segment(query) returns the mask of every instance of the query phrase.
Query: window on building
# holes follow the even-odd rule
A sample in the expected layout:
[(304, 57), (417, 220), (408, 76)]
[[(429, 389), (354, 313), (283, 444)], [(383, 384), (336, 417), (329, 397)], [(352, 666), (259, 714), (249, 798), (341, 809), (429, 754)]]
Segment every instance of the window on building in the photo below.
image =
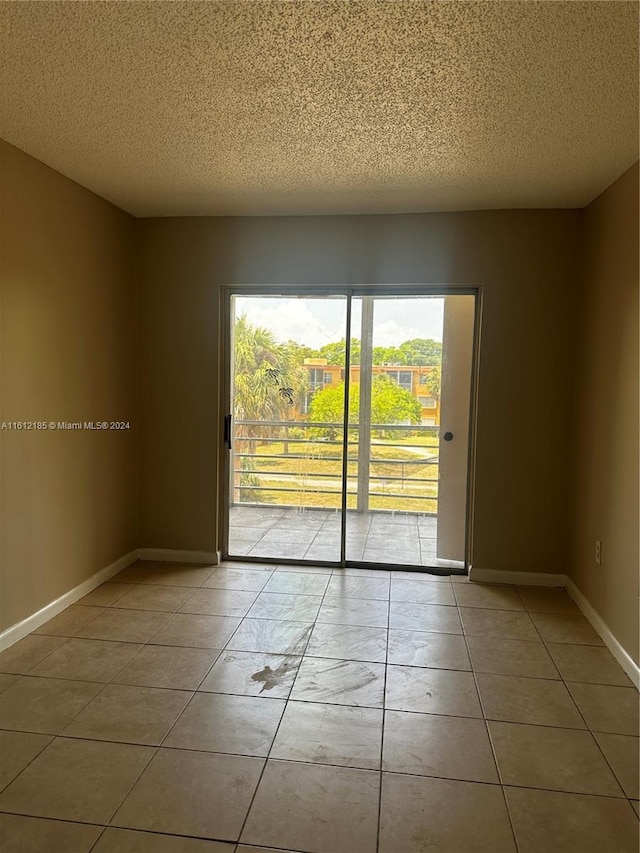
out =
[(418, 399), (421, 405), (425, 408), (436, 408), (436, 400), (434, 397), (426, 396), (419, 396)]
[(387, 375), (401, 387), (408, 391), (412, 391), (412, 375), (411, 371), (385, 370), (386, 375)]
[(332, 384), (332, 380), (333, 374), (330, 372), (325, 371), (324, 373), (323, 380), (324, 385), (331, 384)]
[(323, 387), (324, 374), (324, 370), (321, 368), (313, 368), (309, 370), (309, 388), (311, 392)]

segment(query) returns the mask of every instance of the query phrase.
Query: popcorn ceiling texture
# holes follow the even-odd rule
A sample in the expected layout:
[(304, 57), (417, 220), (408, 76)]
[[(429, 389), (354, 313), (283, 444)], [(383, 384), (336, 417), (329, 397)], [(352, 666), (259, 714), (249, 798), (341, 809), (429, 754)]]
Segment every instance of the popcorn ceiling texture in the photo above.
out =
[(634, 2), (359, 2), (274, 2), (1, 2), (0, 136), (137, 216), (395, 212), (525, 207), (583, 207), (638, 158), (638, 4)]

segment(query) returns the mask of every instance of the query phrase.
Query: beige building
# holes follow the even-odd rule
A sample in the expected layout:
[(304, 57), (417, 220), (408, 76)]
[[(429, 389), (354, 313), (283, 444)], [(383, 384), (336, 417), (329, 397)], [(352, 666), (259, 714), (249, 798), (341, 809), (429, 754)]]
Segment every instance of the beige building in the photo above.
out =
[[(373, 365), (372, 375), (387, 375), (402, 388), (408, 391), (417, 399), (421, 406), (421, 421), (423, 425), (438, 426), (440, 410), (438, 397), (433, 395), (427, 386), (426, 381), (433, 368), (427, 366), (405, 365)], [(306, 358), (303, 365), (308, 374), (308, 390), (302, 411), (296, 412), (296, 417), (306, 417), (311, 398), (315, 392), (337, 385), (344, 380), (344, 369), (338, 365), (330, 365), (325, 358)], [(360, 385), (360, 365), (355, 365), (350, 368), (350, 383)]]

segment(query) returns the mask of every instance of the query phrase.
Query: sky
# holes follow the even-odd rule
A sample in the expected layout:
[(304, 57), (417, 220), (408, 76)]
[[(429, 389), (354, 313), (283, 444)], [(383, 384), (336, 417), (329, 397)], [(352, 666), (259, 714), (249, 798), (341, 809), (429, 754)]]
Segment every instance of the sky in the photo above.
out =
[[(235, 296), (236, 316), (245, 315), (250, 323), (271, 330), (279, 342), (294, 340), (315, 349), (345, 337), (346, 311), (346, 297), (259, 297)], [(429, 338), (442, 341), (444, 299), (440, 297), (385, 298), (377, 297), (374, 304), (374, 346), (396, 346), (411, 338)], [(355, 296), (352, 303), (352, 336), (360, 339), (361, 311), (361, 300)]]

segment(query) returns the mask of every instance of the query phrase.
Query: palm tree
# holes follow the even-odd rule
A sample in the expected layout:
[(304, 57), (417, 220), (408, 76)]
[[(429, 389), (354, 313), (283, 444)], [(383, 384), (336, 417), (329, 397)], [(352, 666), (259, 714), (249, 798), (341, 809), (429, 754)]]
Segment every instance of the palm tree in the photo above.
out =
[[(234, 331), (234, 375), (233, 404), (235, 420), (266, 421), (279, 421), (288, 419), (296, 402), (305, 389), (306, 373), (299, 363), (292, 348), (278, 343), (273, 333), (266, 329), (252, 325), (242, 314), (236, 319)], [(256, 425), (237, 427), (236, 435), (254, 439), (262, 435), (273, 435), (274, 429)], [(255, 440), (250, 444), (255, 449)]]

